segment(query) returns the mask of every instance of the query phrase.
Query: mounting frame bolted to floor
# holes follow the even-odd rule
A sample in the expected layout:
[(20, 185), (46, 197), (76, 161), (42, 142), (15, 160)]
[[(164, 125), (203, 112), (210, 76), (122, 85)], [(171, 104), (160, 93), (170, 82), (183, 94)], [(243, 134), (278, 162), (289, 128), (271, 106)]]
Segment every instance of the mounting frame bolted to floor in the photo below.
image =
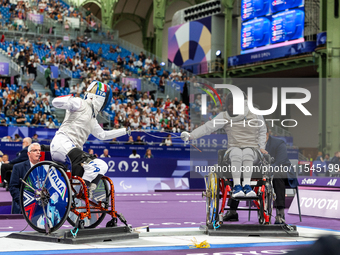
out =
[(26, 232), (12, 233), (6, 237), (9, 238), (22, 239), (29, 240), (47, 242), (59, 243), (72, 244), (81, 244), (93, 242), (114, 241), (118, 240), (133, 239), (139, 238), (139, 234), (132, 232), (130, 228), (126, 226), (122, 226), (120, 227), (105, 228), (87, 229), (79, 229), (76, 237), (74, 238), (70, 230), (60, 229), (50, 234), (49, 235), (37, 232)]
[(206, 234), (210, 236), (262, 236), (260, 237), (268, 236), (272, 236), (279, 237), (286, 236), (295, 237), (299, 236), (297, 229), (295, 225), (288, 225), (292, 230), (288, 230), (284, 225), (275, 224), (277, 225), (271, 225), (249, 224), (223, 224), (215, 230), (211, 223), (208, 226), (204, 225), (200, 225), (200, 229), (205, 231)]

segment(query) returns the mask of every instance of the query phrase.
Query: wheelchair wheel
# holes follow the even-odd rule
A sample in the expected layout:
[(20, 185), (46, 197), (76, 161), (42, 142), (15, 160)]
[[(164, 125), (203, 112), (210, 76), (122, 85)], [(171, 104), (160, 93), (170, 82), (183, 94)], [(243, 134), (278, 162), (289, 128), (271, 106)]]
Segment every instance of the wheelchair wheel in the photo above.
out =
[[(262, 198), (259, 202), (260, 206), (260, 208), (258, 212), (258, 216), (259, 224), (271, 224), (271, 219), (273, 207), (273, 189), (269, 182), (268, 184), (267, 182), (265, 189), (265, 197), (263, 201)], [(265, 219), (264, 215), (265, 213), (266, 217)], [(268, 220), (268, 222), (265, 221)]]
[[(93, 198), (90, 202), (90, 206), (92, 206), (91, 201), (97, 204), (100, 201), (107, 205), (106, 208), (108, 208), (110, 192), (107, 184), (105, 180), (101, 179), (98, 184), (96, 190), (93, 191)], [(90, 209), (91, 215), (91, 219), (87, 218), (84, 219), (84, 228), (94, 228), (98, 226), (104, 219), (107, 213), (102, 212), (98, 209), (93, 208)], [(75, 191), (72, 192), (72, 208), (82, 207), (86, 207), (85, 199), (79, 199), (75, 196), (80, 192), (82, 192), (82, 187), (79, 181), (73, 178), (72, 182), (72, 186)], [(71, 225), (75, 227), (78, 217), (78, 216), (70, 210), (69, 216), (67, 220)], [(86, 212), (86, 209), (75, 209), (79, 212)]]
[(260, 225), (261, 225), (265, 224), (264, 211), (264, 204), (262, 200), (260, 200), (260, 209), (258, 211), (258, 220)]
[(206, 185), (207, 185), (206, 192), (206, 211), (207, 215), (206, 216), (206, 221), (207, 225), (212, 223), (216, 220), (218, 220), (219, 200), (219, 180), (216, 174), (217, 173), (209, 173), (208, 178)]
[(36, 164), (28, 171), (23, 179), (24, 183), (21, 185), (20, 194), (20, 205), (25, 219), (30, 226), (35, 230), (42, 233), (50, 233), (59, 229), (66, 220), (70, 210), (71, 204), (71, 199), (70, 184), (67, 175), (60, 165), (54, 162), (48, 161), (44, 161)]
[(274, 192), (271, 184), (269, 182), (266, 186), (265, 203), (265, 208), (264, 206), (265, 213), (269, 216), (269, 220), (268, 224), (271, 224), (271, 220), (273, 209), (273, 200), (274, 195), (273, 192)]

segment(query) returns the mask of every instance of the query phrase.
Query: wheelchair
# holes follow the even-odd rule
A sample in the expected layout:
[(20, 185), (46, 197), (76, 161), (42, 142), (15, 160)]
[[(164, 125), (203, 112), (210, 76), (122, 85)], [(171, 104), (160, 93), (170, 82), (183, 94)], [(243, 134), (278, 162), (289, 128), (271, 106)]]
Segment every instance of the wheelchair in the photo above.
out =
[(107, 222), (106, 227), (113, 227), (117, 226), (117, 218), (127, 226), (127, 222), (122, 214), (118, 214), (115, 208), (115, 198), (114, 185), (111, 179), (105, 176), (102, 177), (93, 193), (93, 197), (90, 201), (88, 194), (86, 184), (82, 178), (71, 174), (72, 165), (64, 165), (60, 163), (52, 161), (42, 161), (30, 168), (23, 179), (20, 191), (20, 204), (23, 215), (28, 224), (35, 230), (41, 233), (49, 234), (57, 230), (63, 225), (66, 220), (74, 227), (74, 231), (78, 231), (78, 229), (95, 228), (102, 222), (107, 214), (111, 215), (111, 220)]
[[(219, 228), (223, 223), (223, 218), (224, 212), (229, 209), (225, 207), (227, 198), (231, 198), (233, 184), (231, 170), (229, 167), (230, 163), (228, 156), (229, 152), (226, 150), (218, 150), (218, 164), (213, 167), (214, 171), (210, 171), (210, 173), (204, 177), (206, 189), (201, 196), (206, 198), (206, 225), (214, 228), (215, 229)], [(271, 224), (271, 219), (273, 208), (273, 202), (275, 199), (275, 195), (272, 182), (273, 178), (273, 174), (269, 165), (275, 160), (269, 156), (271, 155), (261, 155), (261, 153), (255, 150), (258, 156), (259, 162), (254, 165), (256, 171), (252, 173), (251, 186), (256, 194), (256, 197), (238, 197), (232, 199), (243, 201), (248, 201), (249, 205), (249, 208), (240, 208), (237, 210), (249, 210), (249, 218), (250, 216), (250, 210), (256, 210), (258, 213), (258, 224), (265, 225)], [(250, 209), (252, 201), (255, 205), (256, 209)]]

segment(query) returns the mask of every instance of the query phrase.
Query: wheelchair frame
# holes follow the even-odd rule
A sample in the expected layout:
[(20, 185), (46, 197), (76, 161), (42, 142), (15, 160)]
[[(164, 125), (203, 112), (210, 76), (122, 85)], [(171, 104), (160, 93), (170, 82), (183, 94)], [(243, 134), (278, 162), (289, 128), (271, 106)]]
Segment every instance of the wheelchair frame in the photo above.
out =
[[(220, 173), (211, 172), (204, 177), (206, 186), (206, 191), (201, 195), (206, 197), (206, 225), (215, 229), (219, 228), (223, 223), (223, 217), (224, 211), (229, 209), (225, 207), (227, 198), (232, 198), (231, 191), (232, 191), (233, 183), (229, 180), (233, 177), (227, 177)], [(264, 175), (260, 178), (251, 178), (254, 179), (259, 179), (255, 185), (252, 185), (257, 196), (255, 197), (238, 197), (232, 199), (243, 201), (249, 201), (249, 208), (238, 208), (238, 210), (245, 210), (258, 212), (258, 220), (260, 225), (267, 225), (271, 224), (271, 218), (273, 203), (275, 196), (272, 183), (273, 174), (268, 171), (269, 175)], [(214, 165), (223, 167), (230, 163), (225, 161), (224, 157), (226, 150), (218, 150), (218, 165)], [(261, 167), (266, 166), (269, 170), (270, 162), (273, 160), (268, 154), (267, 159), (259, 155)], [(254, 202), (256, 209), (251, 209), (251, 202)], [(221, 208), (219, 210), (220, 201), (222, 197)]]
[[(114, 184), (110, 178), (103, 176), (94, 193), (100, 196), (100, 201), (96, 201), (89, 200), (86, 183), (80, 176), (72, 176), (71, 171), (65, 166), (53, 161), (42, 161), (32, 167), (21, 180), (23, 184), (20, 190), (20, 206), (25, 219), (30, 226), (36, 231), (49, 234), (59, 229), (66, 220), (75, 227), (74, 231), (85, 228), (96, 228), (104, 219), (107, 213), (113, 218), (106, 224), (106, 227), (112, 227), (117, 226), (117, 218), (127, 226), (127, 222), (122, 214), (118, 214), (115, 208)], [(76, 202), (85, 202), (85, 206), (78, 206)], [(87, 226), (85, 221), (87, 218), (91, 224)], [(74, 221), (72, 216), (72, 212), (77, 219)], [(92, 216), (100, 214), (96, 219)]]

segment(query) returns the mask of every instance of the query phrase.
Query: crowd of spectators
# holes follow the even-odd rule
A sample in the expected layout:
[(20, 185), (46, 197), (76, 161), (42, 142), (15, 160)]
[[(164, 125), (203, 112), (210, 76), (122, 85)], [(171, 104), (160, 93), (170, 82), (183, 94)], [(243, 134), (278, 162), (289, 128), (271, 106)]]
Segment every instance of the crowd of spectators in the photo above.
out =
[[(184, 101), (188, 102), (188, 97), (181, 101), (177, 98), (164, 100), (161, 98), (155, 99), (151, 93), (143, 93), (132, 88), (130, 85), (122, 84), (122, 77), (129, 77), (133, 74), (128, 69), (123, 70), (124, 63), (118, 62), (112, 64), (111, 70), (106, 66), (103, 59), (88, 47), (84, 47), (84, 41), (83, 37), (78, 37), (71, 47), (75, 54), (72, 58), (66, 57), (63, 49), (64, 47), (59, 40), (54, 45), (48, 39), (44, 44), (39, 37), (35, 43), (44, 48), (50, 46), (50, 55), (47, 55), (42, 58), (42, 63), (56, 66), (65, 65), (72, 71), (81, 70), (81, 82), (68, 88), (62, 87), (58, 79), (51, 79), (51, 68), (48, 66), (45, 71), (45, 77), (47, 80), (47, 88), (50, 88), (54, 96), (58, 96), (71, 93), (78, 97), (83, 97), (88, 86), (94, 79), (111, 85), (113, 93), (112, 105), (106, 111), (107, 116), (111, 119), (112, 125), (116, 128), (129, 126), (133, 129), (169, 130), (174, 132), (178, 132), (190, 129), (190, 121), (188, 115), (188, 103), (184, 103)], [(40, 63), (39, 59), (33, 52), (33, 48), (23, 50), (19, 53), (18, 60), (20, 66), (25, 66), (25, 63), (32, 63), (31, 58)], [(157, 73), (160, 67), (156, 60), (151, 61), (150, 57), (145, 59), (142, 51), (140, 55), (141, 62), (147, 63), (149, 70), (153, 68), (153, 72)], [(182, 76), (174, 72), (168, 76), (164, 69), (162, 76), (162, 80), (166, 77), (170, 79), (177, 79)], [(34, 68), (27, 67), (24, 71), (36, 75)], [(111, 47), (111, 52), (121, 52), (120, 46)], [(59, 55), (55, 51), (60, 48), (61, 51)], [(135, 59), (132, 53), (129, 59)], [(19, 62), (23, 59), (24, 62)]]
[(0, 101), (0, 125), (5, 126), (12, 124), (31, 126), (41, 126), (49, 128), (56, 128), (58, 124), (57, 120), (56, 120), (53, 115), (54, 108), (50, 104), (51, 98), (47, 91), (44, 95), (41, 93), (35, 93), (31, 86), (31, 82), (27, 82), (25, 87), (15, 85), (11, 88), (5, 84), (1, 78), (0, 79), (1, 88), (0, 92), (1, 96)]
[(14, 3), (14, 2), (7, 0), (3, 0), (1, 1), (0, 2), (0, 29), (6, 30), (10, 30), (27, 31), (27, 26), (26, 26), (24, 21), (27, 19), (27, 15), (30, 10), (31, 12), (31, 6), (29, 1), (19, 1)]
[[(23, 73), (33, 80), (37, 77), (37, 65), (41, 64), (49, 66), (45, 70), (45, 77), (47, 81), (46, 87), (52, 91), (53, 97), (71, 93), (78, 97), (83, 97), (88, 86), (94, 79), (110, 85), (114, 94), (110, 108), (105, 113), (115, 128), (129, 126), (133, 129), (141, 129), (164, 130), (175, 132), (190, 130), (190, 124), (188, 108), (188, 96), (183, 97), (183, 101), (176, 98), (164, 100), (160, 98), (156, 100), (151, 92), (143, 93), (134, 89), (130, 85), (121, 83), (123, 77), (142, 77), (158, 84), (160, 90), (163, 91), (167, 80), (183, 82), (188, 80), (186, 73), (176, 72), (176, 70), (169, 74), (155, 58), (148, 57), (141, 51), (139, 55), (132, 53), (124, 54), (128, 52), (117, 45), (103, 45), (103, 47), (96, 47), (89, 42), (86, 36), (79, 36), (65, 47), (61, 40), (53, 41), (39, 37), (33, 42), (23, 38), (18, 41), (11, 41), (6, 48), (8, 55), (15, 58)], [(50, 99), (46, 100), (43, 95), (38, 95), (30, 88), (26, 95), (20, 85), (17, 92), (3, 86), (4, 99), (0, 124), (5, 126), (9, 119), (13, 124), (38, 125), (45, 125), (51, 128), (57, 127), (52, 115), (53, 109), (50, 104)], [(13, 18), (16, 14), (25, 21), (28, 12), (37, 13), (47, 13), (53, 19), (60, 23), (64, 22), (62, 17), (80, 17), (81, 21), (94, 27), (95, 23), (93, 15), (89, 9), (83, 18), (78, 9), (58, 1), (32, 1), (28, 4), (19, 1), (17, 5), (10, 4), (7, 0), (2, 0), (4, 9), (8, 7)], [(54, 66), (58, 67), (63, 66), (74, 72), (81, 81), (76, 85), (69, 87), (67, 83), (63, 85), (60, 79), (52, 79), (52, 73), (51, 68)], [(106, 62), (107, 53), (115, 56), (113, 64)], [(187, 83), (184, 90), (188, 90)], [(32, 116), (27, 119), (27, 114)], [(6, 99), (9, 93), (9, 100)]]
[(65, 30), (69, 30), (71, 26), (70, 22), (66, 18), (80, 18), (80, 26), (86, 27), (87, 32), (101, 32), (102, 28), (100, 22), (96, 23), (95, 18), (92, 12), (88, 9), (83, 16), (77, 7), (72, 5), (70, 6), (65, 3), (61, 1), (49, 0), (43, 0), (35, 1), (37, 0), (25, 1), (16, 1), (2, 0), (0, 6), (1, 6), (0, 13), (0, 29), (9, 30), (28, 31), (27, 25), (25, 21), (29, 18), (29, 13), (36, 14), (45, 14), (45, 17), (49, 17), (49, 18), (57, 23), (63, 24)]

